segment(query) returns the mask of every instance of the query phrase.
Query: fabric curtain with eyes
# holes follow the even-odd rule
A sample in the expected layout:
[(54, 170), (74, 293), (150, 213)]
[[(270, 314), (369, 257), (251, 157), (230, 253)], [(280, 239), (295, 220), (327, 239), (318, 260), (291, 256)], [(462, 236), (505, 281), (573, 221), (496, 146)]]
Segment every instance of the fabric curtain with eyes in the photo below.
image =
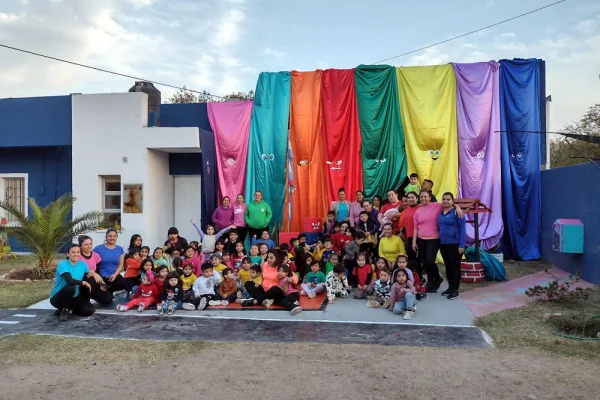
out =
[[(291, 87), (290, 128), (289, 137), (292, 153), (292, 164), (295, 190), (291, 192), (291, 217), (289, 231), (302, 232), (304, 218), (309, 217), (323, 218), (327, 213), (327, 203), (323, 156), (322, 122), (321, 111), (321, 91), (323, 72), (319, 70), (311, 72), (291, 71)], [(290, 213), (290, 208), (286, 208), (286, 214)], [(284, 218), (284, 227), (286, 222), (289, 218)]]
[(245, 186), (250, 124), (253, 102), (249, 101), (236, 102), (207, 103), (209, 120), (215, 136), (216, 158), (218, 169), (219, 199), (228, 195), (233, 202), (238, 194), (243, 193)]
[(500, 101), (502, 178), (503, 208), (505, 224), (504, 251), (509, 257), (525, 260), (540, 259), (541, 233), (541, 178), (540, 135), (532, 132), (540, 132), (542, 128), (540, 106), (541, 88), (539, 59), (516, 59), (514, 60), (500, 60)]
[[(501, 165), (500, 159), (501, 147), (499, 97), (499, 64), (494, 61), (464, 64), (453, 64), (457, 82), (456, 96), (457, 100), (458, 148), (459, 164), (459, 198), (477, 198), (492, 209), (492, 213), (479, 214), (479, 235), (483, 249), (491, 249), (499, 243), (503, 235)], [(466, 224), (467, 245), (472, 245), (474, 241), (474, 225)]]
[(291, 81), (290, 72), (264, 73), (259, 75), (255, 93), (254, 105), (251, 118), (245, 198), (253, 200), (255, 191), (259, 190), (263, 192), (263, 199), (270, 205), (272, 212), (271, 226), (280, 226), (282, 220), (287, 180), (286, 173), (287, 156)]
[(396, 69), (402, 122), (405, 134), (406, 154), (409, 174), (415, 172), (419, 175), (419, 181), (422, 185), (423, 179), (429, 179), (434, 182), (433, 193), (440, 200), (444, 192), (452, 192), (456, 197), (458, 189), (458, 151), (456, 109), (456, 81), (452, 65), (441, 65), (437, 66), (400, 67)]
[(366, 199), (371, 199), (377, 194), (387, 199), (387, 192), (391, 189), (398, 190), (406, 176), (407, 169), (404, 132), (400, 115), (397, 80), (395, 68), (387, 65), (361, 65), (355, 68), (355, 80), (357, 103), (361, 134), (361, 151), (363, 170), (363, 179)]
[(356, 97), (354, 69), (343, 70), (330, 69), (323, 71), (322, 94), (322, 134), (323, 138), (327, 199), (327, 205), (337, 200), (337, 195), (339, 188), (345, 188), (348, 201), (354, 201), (356, 190), (363, 190), (363, 177), (361, 157), (361, 138)]

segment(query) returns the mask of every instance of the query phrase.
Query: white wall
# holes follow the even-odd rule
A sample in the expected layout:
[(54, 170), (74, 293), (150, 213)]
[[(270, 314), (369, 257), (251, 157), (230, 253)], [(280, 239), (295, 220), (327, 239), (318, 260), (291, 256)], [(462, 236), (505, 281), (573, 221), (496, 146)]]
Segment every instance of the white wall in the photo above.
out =
[[(173, 223), (174, 215), (173, 179), (169, 176), (168, 163), (168, 152), (186, 149), (191, 152), (200, 150), (198, 128), (147, 128), (148, 117), (147, 108), (148, 96), (144, 93), (118, 93), (108, 94), (74, 95), (72, 99), (72, 130), (73, 194), (77, 198), (73, 210), (74, 216), (93, 210), (100, 210), (102, 206), (101, 183), (100, 176), (113, 175), (120, 175), (122, 184), (142, 184), (144, 192), (143, 214), (122, 214), (122, 229), (118, 243), (123, 246), (128, 246), (130, 235), (139, 234), (144, 238), (144, 244), (152, 247), (161, 246), (167, 236), (166, 231)], [(101, 243), (104, 236), (103, 230), (91, 234), (95, 244)]]
[(192, 217), (195, 221), (199, 221), (201, 212), (201, 177), (198, 175), (191, 175), (187, 176), (174, 176), (175, 197), (174, 224), (178, 229), (180, 235), (190, 241), (199, 241), (199, 236), (196, 230), (189, 221)]

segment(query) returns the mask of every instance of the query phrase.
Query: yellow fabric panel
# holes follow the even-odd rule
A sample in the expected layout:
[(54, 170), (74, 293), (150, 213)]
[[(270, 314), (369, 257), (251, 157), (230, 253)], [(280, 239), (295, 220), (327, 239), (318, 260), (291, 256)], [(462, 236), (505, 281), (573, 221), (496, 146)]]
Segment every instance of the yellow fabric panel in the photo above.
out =
[(452, 64), (435, 66), (400, 67), (396, 69), (399, 92), (400, 107), (405, 137), (405, 143), (407, 159), (407, 174), (418, 172), (420, 184), (425, 178), (434, 181), (433, 192), (440, 202), (443, 192), (452, 192), (456, 197), (458, 190), (458, 147), (456, 109), (456, 80)]

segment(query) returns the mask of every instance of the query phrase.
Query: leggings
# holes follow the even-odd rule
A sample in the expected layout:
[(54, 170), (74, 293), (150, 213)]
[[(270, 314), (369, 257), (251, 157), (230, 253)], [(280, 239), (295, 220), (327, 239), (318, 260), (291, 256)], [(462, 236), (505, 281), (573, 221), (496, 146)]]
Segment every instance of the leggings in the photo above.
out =
[(427, 275), (428, 286), (432, 285), (434, 288), (438, 283), (442, 281), (436, 262), (437, 253), (440, 247), (440, 239), (425, 239), (417, 238), (418, 254), (419, 260)]
[[(413, 239), (414, 238), (410, 237), (406, 239), (406, 244), (405, 246), (407, 254), (406, 254), (408, 258), (408, 261), (418, 260), (417, 253), (412, 248), (412, 243)], [(422, 268), (420, 268), (419, 274), (422, 275)]]
[(95, 307), (90, 302), (90, 293), (88, 288), (84, 286), (79, 286), (79, 292), (77, 296), (75, 296), (76, 288), (74, 285), (68, 285), (63, 288), (50, 299), (50, 302), (52, 306), (60, 310), (65, 309), (72, 310), (73, 315), (84, 316), (91, 316), (95, 311)]
[(461, 278), (461, 271), (460, 271), (462, 255), (458, 252), (459, 244), (445, 244), (440, 246), (440, 250), (446, 269), (446, 275), (449, 285), (449, 289), (453, 291), (458, 291), (459, 289)]
[(253, 281), (248, 281), (244, 286), (252, 298), (254, 298), (259, 304), (268, 299), (273, 299), (275, 304), (280, 305), (284, 307), (290, 311), (297, 306), (293, 303), (299, 300), (299, 293), (297, 292), (292, 293), (285, 296), (281, 288), (277, 286), (272, 287), (266, 291), (261, 286), (257, 288)]
[(106, 290), (102, 290), (100, 285), (96, 283), (93, 279), (88, 279), (88, 283), (92, 286), (91, 298), (101, 305), (108, 305), (112, 303), (113, 299), (112, 293), (117, 292), (115, 291), (125, 290), (125, 279), (119, 274), (112, 283), (108, 281), (109, 277), (103, 277), (104, 282), (106, 286)]
[(138, 306), (142, 304), (143, 304), (145, 309), (154, 304), (155, 304), (155, 300), (154, 296), (142, 297), (143, 296), (130, 300), (128, 303), (125, 304), (126, 309), (130, 309)]

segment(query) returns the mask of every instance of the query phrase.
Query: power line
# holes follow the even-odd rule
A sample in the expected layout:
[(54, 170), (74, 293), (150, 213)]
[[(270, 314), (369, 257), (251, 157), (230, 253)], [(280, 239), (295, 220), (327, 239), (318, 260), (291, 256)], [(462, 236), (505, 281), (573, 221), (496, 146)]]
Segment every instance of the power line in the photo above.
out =
[(222, 98), (226, 98), (226, 97), (215, 95), (208, 93), (168, 84), (160, 82), (137, 77), (117, 72), (96, 67), (71, 61), (38, 53), (31, 51), (6, 45), (0, 43), (0, 47), (36, 56), (73, 65), (98, 71), (123, 77), (130, 78), (135, 80), (149, 82), (158, 85), (186, 91), (200, 94), (213, 97)]
[(484, 30), (489, 28), (494, 27), (519, 18), (523, 17), (548, 8), (567, 1), (568, 0), (560, 0), (542, 7), (526, 12), (510, 18), (487, 26), (470, 32), (466, 33), (426, 46), (385, 59), (372, 63), (373, 64), (377, 64), (401, 57), (424, 50), (430, 48), (464, 37)]

